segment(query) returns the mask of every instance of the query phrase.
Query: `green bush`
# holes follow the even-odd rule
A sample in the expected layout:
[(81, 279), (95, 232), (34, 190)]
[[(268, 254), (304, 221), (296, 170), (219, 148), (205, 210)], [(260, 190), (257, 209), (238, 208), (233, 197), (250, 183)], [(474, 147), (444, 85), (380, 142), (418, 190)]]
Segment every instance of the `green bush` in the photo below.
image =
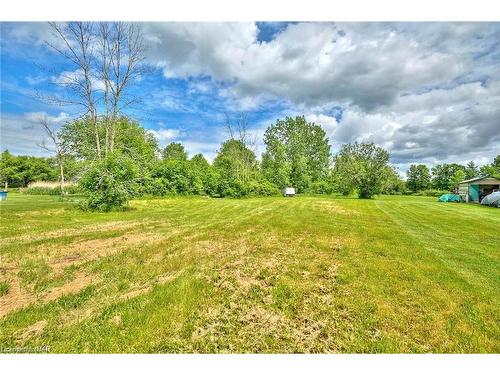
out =
[(280, 194), (280, 190), (276, 186), (270, 182), (266, 180), (260, 181), (252, 181), (247, 184), (246, 190), (248, 195), (255, 196), (271, 196)]
[(328, 182), (329, 181), (316, 181), (309, 186), (308, 192), (316, 194), (332, 194), (334, 191), (333, 184)]
[(95, 162), (87, 172), (82, 177), (80, 181), (80, 186), (85, 193), (87, 198), (82, 207), (86, 209), (105, 212), (115, 210), (122, 209), (134, 194), (136, 182), (135, 179), (137, 172), (136, 167), (132, 160), (119, 154), (111, 154), (103, 159)]

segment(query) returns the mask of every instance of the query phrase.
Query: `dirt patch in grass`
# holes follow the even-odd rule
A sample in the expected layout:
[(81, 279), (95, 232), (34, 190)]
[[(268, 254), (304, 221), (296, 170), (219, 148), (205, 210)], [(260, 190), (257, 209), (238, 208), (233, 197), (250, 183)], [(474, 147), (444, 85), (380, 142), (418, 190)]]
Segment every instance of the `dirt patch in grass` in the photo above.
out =
[(154, 233), (128, 233), (120, 236), (101, 239), (93, 239), (74, 242), (66, 246), (60, 248), (57, 252), (64, 255), (49, 263), (56, 272), (70, 266), (80, 264), (85, 262), (112, 255), (134, 247), (145, 246), (160, 242), (164, 237)]
[(79, 292), (92, 283), (93, 279), (89, 276), (82, 272), (77, 272), (75, 278), (71, 281), (63, 285), (64, 286), (54, 288), (50, 290), (44, 295), (43, 300), (44, 302), (48, 302), (59, 298), (65, 295), (71, 294), (75, 294)]
[(341, 205), (336, 202), (328, 201), (316, 201), (313, 203), (313, 207), (314, 207), (327, 212), (331, 214), (337, 215), (350, 216), (358, 216), (359, 212), (355, 210), (347, 208)]
[(17, 339), (18, 344), (23, 344), (29, 340), (30, 339), (41, 334), (47, 325), (47, 321), (45, 320), (41, 320), (26, 328), (25, 330), (16, 332), (14, 335)]
[(23, 308), (40, 301), (46, 303), (59, 298), (64, 295), (72, 294), (76, 294), (84, 288), (92, 283), (93, 278), (80, 271), (76, 273), (74, 279), (67, 283), (61, 286), (52, 288), (44, 293), (35, 293), (26, 289), (21, 286), (19, 278), (12, 275), (9, 280), (9, 289), (8, 293), (0, 298), (0, 319), (10, 313)]
[(16, 277), (11, 277), (8, 279), (9, 287), (9, 292), (0, 298), (0, 319), (9, 313), (27, 306), (32, 303), (36, 302), (36, 297), (34, 294), (28, 293), (25, 289), (21, 287), (19, 279)]

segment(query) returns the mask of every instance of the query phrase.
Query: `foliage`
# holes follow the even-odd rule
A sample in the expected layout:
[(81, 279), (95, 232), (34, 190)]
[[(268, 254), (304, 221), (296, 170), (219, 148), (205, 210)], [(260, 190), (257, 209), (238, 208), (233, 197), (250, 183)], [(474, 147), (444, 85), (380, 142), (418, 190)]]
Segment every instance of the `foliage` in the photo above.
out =
[(332, 181), (324, 180), (319, 180), (321, 181), (312, 182), (308, 188), (308, 192), (316, 194), (331, 194), (335, 191), (334, 185), (330, 182)]
[(174, 143), (171, 143), (165, 147), (162, 153), (163, 160), (167, 160), (186, 161), (187, 159), (187, 153), (184, 148), (184, 147), (181, 143), (177, 143), (173, 142)]
[(493, 176), (499, 178), (500, 178), (500, 155), (497, 155), (491, 164), (482, 166), (480, 169), (480, 175), (487, 176)]
[(386, 176), (389, 157), (388, 152), (372, 143), (360, 143), (356, 142), (353, 144), (344, 144), (335, 159), (335, 165), (337, 174), (341, 179), (347, 185), (346, 189), (357, 190), (359, 198), (369, 198), (381, 192)]
[(454, 163), (448, 164), (444, 164), (438, 164), (432, 168), (432, 186), (434, 189), (452, 191), (455, 186), (453, 178), (459, 170), (463, 171), (465, 175), (465, 166)]
[(473, 161), (469, 161), (471, 162), (467, 163), (465, 171), (465, 179), (471, 179), (480, 175), (479, 169)]
[(451, 189), (455, 189), (460, 182), (466, 179), (466, 171), (461, 169), (457, 169), (454, 173), (450, 180), (450, 185)]
[[(126, 117), (118, 117), (116, 127), (117, 128), (114, 147), (116, 151), (133, 160), (138, 166), (146, 166), (156, 160), (158, 149), (158, 144), (154, 135), (148, 132), (138, 123)], [(80, 160), (85, 160), (89, 161), (98, 159), (95, 145), (94, 130), (88, 117), (83, 119), (65, 124), (61, 129), (59, 136), (70, 154)], [(106, 128), (106, 118), (100, 118), (97, 124), (101, 142), (101, 149), (106, 149), (104, 144)]]
[(137, 174), (137, 168), (133, 161), (127, 157), (118, 153), (112, 153), (100, 160), (94, 162), (90, 168), (82, 177), (79, 184), (87, 195), (84, 205), (86, 209), (106, 212), (123, 208), (133, 193), (134, 189), (134, 185)]
[(57, 180), (58, 176), (58, 170), (53, 158), (48, 158), (29, 156), (18, 156), (12, 155), (7, 149), (0, 154), (0, 183), (4, 183), (7, 182), (10, 187), (26, 187), (30, 182), (42, 180), (53, 181)]
[(427, 166), (423, 164), (412, 164), (409, 169), (406, 173), (407, 177), (406, 185), (412, 192), (416, 192), (427, 189), (430, 185), (431, 181), (431, 177), (430, 172)]
[(406, 191), (406, 186), (404, 181), (402, 180), (397, 171), (394, 167), (387, 165), (385, 168), (383, 173), (384, 177), (380, 193), (389, 195), (404, 194)]
[(305, 117), (298, 116), (294, 118), (288, 117), (283, 120), (279, 120), (273, 125), (267, 128), (264, 137), (264, 142), (266, 146), (266, 150), (262, 157), (262, 169), (266, 178), (280, 188), (293, 185), (299, 193), (306, 191), (313, 182), (324, 181), (328, 173), (330, 153), (330, 146), (324, 130), (318, 125), (306, 122)]
[(249, 182), (259, 180), (259, 173), (257, 161), (255, 153), (246, 146), (242, 140), (230, 139), (223, 143), (213, 163), (213, 167), (216, 172), (214, 176), (218, 179), (217, 184), (217, 195), (221, 196), (240, 197), (248, 195), (251, 191)]
[(442, 190), (430, 189), (426, 189), (428, 190), (423, 190), (412, 194), (412, 195), (419, 196), (438, 197), (444, 194), (448, 194), (450, 192), (447, 190)]
[(182, 195), (193, 194), (203, 194), (203, 181), (199, 172), (190, 166), (189, 162), (184, 160), (167, 159), (157, 163), (151, 172), (151, 177), (153, 181), (151, 189), (147, 190), (147, 193), (155, 195), (178, 194)]

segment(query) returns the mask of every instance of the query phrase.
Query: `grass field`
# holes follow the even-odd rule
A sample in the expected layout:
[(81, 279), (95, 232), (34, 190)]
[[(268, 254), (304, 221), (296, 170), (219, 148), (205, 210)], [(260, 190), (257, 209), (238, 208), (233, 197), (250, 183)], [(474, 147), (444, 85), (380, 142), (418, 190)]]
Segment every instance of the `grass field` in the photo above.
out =
[(500, 210), (476, 205), (439, 203), (435, 197), (381, 197), (371, 200), (316, 197), (233, 199), (177, 198), (132, 201), (129, 211), (103, 214), (80, 212), (69, 198), (12, 194), (1, 204), (0, 281), (0, 348), (49, 346), (51, 352), (389, 352), (500, 352)]

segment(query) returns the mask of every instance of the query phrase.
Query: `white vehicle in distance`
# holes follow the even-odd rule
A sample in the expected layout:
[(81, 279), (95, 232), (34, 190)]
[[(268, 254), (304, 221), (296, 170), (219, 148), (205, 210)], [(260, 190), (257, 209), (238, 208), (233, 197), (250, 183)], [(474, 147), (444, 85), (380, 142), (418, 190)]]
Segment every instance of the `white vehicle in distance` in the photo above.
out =
[(292, 197), (296, 194), (295, 189), (296, 188), (291, 187), (287, 187), (283, 189), (283, 196), (286, 197)]

